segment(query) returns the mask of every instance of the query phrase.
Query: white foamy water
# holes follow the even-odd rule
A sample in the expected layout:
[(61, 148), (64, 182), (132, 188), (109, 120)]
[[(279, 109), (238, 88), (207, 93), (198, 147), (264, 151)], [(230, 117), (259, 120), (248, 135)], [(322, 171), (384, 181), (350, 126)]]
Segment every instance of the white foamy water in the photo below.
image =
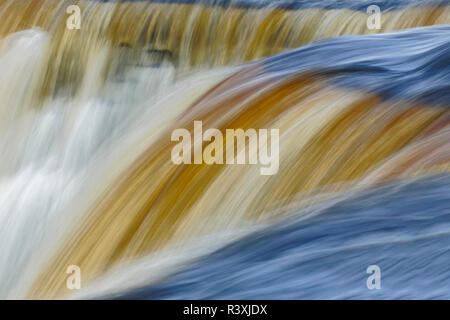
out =
[(206, 83), (214, 75), (208, 74), (176, 81), (175, 69), (171, 63), (165, 62), (156, 66), (132, 65), (124, 67), (119, 74), (111, 74), (103, 85), (99, 73), (107, 58), (104, 50), (100, 50), (84, 77), (80, 89), (74, 97), (58, 95), (46, 99), (41, 107), (36, 105), (37, 88), (45, 70), (45, 56), (49, 43), (48, 35), (40, 30), (28, 30), (11, 35), (2, 41), (0, 63), (0, 98), (2, 102), (0, 106), (1, 131), (0, 144), (0, 281), (0, 297), (11, 296), (11, 290), (16, 286), (18, 281), (28, 277), (29, 270), (33, 269), (35, 257), (44, 254), (46, 240), (52, 232), (62, 232), (70, 219), (64, 216), (70, 206), (76, 205), (77, 197), (85, 185), (95, 183), (90, 177), (107, 161), (113, 161), (108, 156), (126, 136), (142, 127), (148, 132), (158, 128), (181, 111), (185, 104), (172, 104), (161, 107), (165, 100), (183, 96), (190, 92), (191, 83)]

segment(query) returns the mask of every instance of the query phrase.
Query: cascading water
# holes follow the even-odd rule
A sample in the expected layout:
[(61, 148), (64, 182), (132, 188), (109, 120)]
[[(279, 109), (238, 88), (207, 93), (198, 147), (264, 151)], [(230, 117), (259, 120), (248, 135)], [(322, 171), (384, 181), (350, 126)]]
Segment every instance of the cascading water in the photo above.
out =
[[(382, 1), (381, 29), (369, 30), (367, 24), (366, 2), (297, 1), (278, 3), (267, 1), (198, 2), (9, 0), (0, 2), (0, 102), (0, 298), (140, 297), (145, 298), (332, 298), (367, 297), (365, 291), (351, 290), (356, 276), (347, 273), (366, 261), (369, 253), (359, 246), (367, 242), (387, 247), (383, 253), (384, 264), (401, 250), (395, 239), (409, 239), (412, 244), (402, 249), (428, 260), (432, 280), (422, 287), (407, 282), (408, 292), (388, 290), (374, 298), (448, 297), (448, 272), (441, 267), (450, 260), (442, 246), (448, 241), (449, 140), (450, 8), (447, 1)], [(204, 131), (209, 128), (225, 129), (277, 128), (280, 132), (279, 169), (275, 175), (261, 175), (259, 165), (175, 164), (170, 159), (175, 144), (170, 134), (179, 127), (194, 132), (194, 121), (202, 120)], [(347, 245), (357, 248), (354, 255), (346, 255), (348, 297), (317, 279), (339, 271), (339, 250), (333, 250), (332, 242), (343, 249)], [(78, 265), (83, 273), (83, 288), (76, 292), (66, 289), (67, 266)], [(352, 235), (353, 228), (376, 221), (387, 228), (396, 228), (400, 218), (405, 231), (389, 234), (368, 229)], [(67, 29), (67, 8), (73, 4), (80, 8), (80, 29)], [(208, 274), (215, 284), (235, 278), (243, 285), (230, 284), (229, 291), (218, 292), (206, 284)], [(279, 284), (268, 287), (252, 278), (253, 269), (270, 284), (277, 272), (285, 275)], [(422, 190), (416, 200), (424, 208), (398, 207), (399, 202), (408, 202), (414, 190)], [(330, 258), (321, 257), (330, 269), (320, 274), (316, 265), (321, 250), (328, 250)], [(432, 220), (421, 235), (414, 222), (422, 213)], [(433, 259), (416, 247), (443, 252)], [(376, 189), (388, 194), (386, 205), (376, 197)], [(293, 282), (313, 289), (304, 291), (289, 289)], [(306, 243), (315, 236), (324, 238), (307, 247)], [(333, 234), (334, 223), (340, 226), (341, 234)], [(423, 240), (439, 235), (441, 242)], [(231, 270), (229, 278), (216, 270)], [(274, 254), (265, 256), (264, 246)]]

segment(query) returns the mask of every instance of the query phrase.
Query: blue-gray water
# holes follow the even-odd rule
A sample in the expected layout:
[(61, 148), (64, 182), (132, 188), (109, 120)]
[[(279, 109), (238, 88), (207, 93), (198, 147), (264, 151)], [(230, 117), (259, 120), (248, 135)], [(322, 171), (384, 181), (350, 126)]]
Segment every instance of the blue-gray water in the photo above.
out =
[(323, 74), (339, 85), (376, 93), (386, 98), (415, 100), (435, 105), (450, 106), (450, 25), (443, 25), (405, 30), (387, 34), (369, 35), (343, 36), (315, 43), (265, 59), (264, 62), (268, 71), (278, 73), (283, 76), (296, 74), (302, 71), (306, 72), (311, 71)]
[[(396, 184), (376, 189), (343, 201), (332, 206), (313, 218), (302, 220), (293, 219), (249, 236), (214, 253), (166, 280), (161, 284), (124, 295), (119, 298), (157, 299), (358, 299), (450, 299), (450, 175), (439, 177), (428, 178), (406, 183)], [(365, 270), (371, 265), (378, 265), (381, 271), (381, 289), (368, 290), (366, 282), (369, 275)]]
[[(147, 0), (148, 2), (163, 3), (172, 3), (195, 4), (202, 3), (206, 5), (223, 6), (229, 6), (247, 8), (253, 8), (276, 7), (293, 10), (313, 8), (334, 9), (348, 9), (366, 11), (368, 6), (375, 5), (379, 6), (381, 10), (389, 10), (407, 7), (410, 6), (418, 6), (426, 4), (441, 5), (448, 5), (450, 2), (449, 0), (271, 0), (267, 1), (263, 0)], [(118, 2), (122, 0), (94, 0), (92, 1), (111, 2)], [(127, 0), (128, 2), (141, 1), (143, 0)]]

